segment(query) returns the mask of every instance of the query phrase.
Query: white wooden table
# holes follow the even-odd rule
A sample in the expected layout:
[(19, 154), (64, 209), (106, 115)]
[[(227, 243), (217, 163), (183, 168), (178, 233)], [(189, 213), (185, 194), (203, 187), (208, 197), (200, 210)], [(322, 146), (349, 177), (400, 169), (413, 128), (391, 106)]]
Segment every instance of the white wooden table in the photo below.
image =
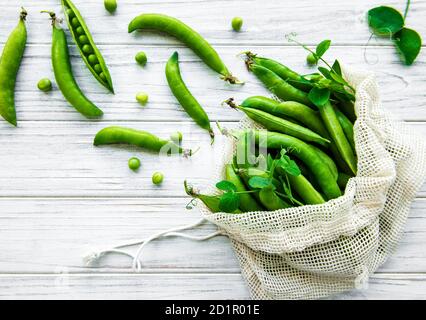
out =
[[(90, 98), (106, 112), (101, 121), (87, 121), (67, 104), (56, 87), (50, 94), (40, 93), (35, 86), (41, 77), (54, 78), (50, 62), (51, 27), (46, 15), (38, 14), (41, 9), (60, 11), (59, 0), (32, 0), (12, 1), (0, 0), (0, 47), (16, 23), (20, 4), (28, 10), (28, 46), (18, 79), (16, 93), (19, 127), (13, 128), (0, 120), (0, 298), (33, 298), (210, 299), (248, 299), (249, 295), (228, 240), (222, 236), (203, 243), (171, 238), (154, 242), (146, 249), (142, 274), (131, 273), (129, 259), (119, 256), (106, 257), (96, 268), (87, 268), (82, 261), (82, 256), (90, 247), (106, 247), (129, 240), (144, 238), (156, 232), (196, 221), (200, 213), (184, 209), (188, 200), (181, 184), (185, 178), (202, 187), (213, 170), (215, 149), (210, 148), (208, 135), (196, 127), (178, 105), (169, 91), (164, 74), (165, 63), (175, 49), (181, 54), (183, 76), (194, 94), (204, 105), (212, 121), (218, 120), (226, 126), (233, 126), (242, 115), (220, 106), (220, 102), (232, 96), (239, 100), (253, 94), (268, 94), (253, 76), (249, 74), (236, 54), (248, 50), (280, 60), (302, 72), (311, 71), (303, 65), (306, 52), (283, 39), (286, 33), (297, 32), (300, 41), (313, 46), (325, 38), (331, 39), (334, 46), (327, 55), (328, 60), (338, 57), (343, 63), (377, 72), (385, 108), (426, 133), (426, 59), (424, 51), (412, 67), (403, 67), (389, 40), (372, 40), (366, 52), (369, 63), (365, 61), (364, 50), (369, 34), (365, 19), (365, 12), (376, 5), (385, 4), (404, 10), (405, 1), (358, 0), (354, 1), (210, 0), (201, 1), (179, 0), (171, 2), (164, 0), (147, 1), (119, 0), (119, 9), (113, 17), (104, 10), (102, 0), (75, 0), (108, 64), (115, 84), (116, 95), (109, 94), (91, 77), (71, 42), (72, 62), (78, 82)], [(398, 250), (370, 281), (369, 289), (341, 295), (341, 299), (426, 298), (426, 190), (424, 186), (413, 205), (404, 235)], [(151, 33), (141, 36), (127, 33), (127, 23), (141, 12), (160, 12), (178, 17), (196, 29), (213, 44), (232, 71), (247, 82), (243, 87), (226, 85), (189, 50), (171, 38)], [(125, 125), (150, 131), (165, 137), (177, 130), (184, 132), (184, 145), (203, 148), (193, 159), (163, 158), (134, 149), (113, 147), (96, 148), (91, 145), (94, 134), (101, 128), (114, 124)], [(407, 23), (426, 37), (426, 1), (414, 1)], [(127, 169), (128, 158), (135, 155), (142, 158), (142, 168), (138, 174)], [(139, 90), (150, 94), (150, 103), (143, 110), (133, 98)], [(233, 16), (243, 16), (245, 24), (241, 33), (230, 31), (230, 22)], [(156, 170), (165, 172), (166, 179), (162, 187), (154, 187), (149, 180)], [(145, 50), (150, 60), (146, 68), (139, 67), (133, 60), (139, 50)], [(203, 234), (214, 230), (213, 226), (207, 224), (193, 234)]]

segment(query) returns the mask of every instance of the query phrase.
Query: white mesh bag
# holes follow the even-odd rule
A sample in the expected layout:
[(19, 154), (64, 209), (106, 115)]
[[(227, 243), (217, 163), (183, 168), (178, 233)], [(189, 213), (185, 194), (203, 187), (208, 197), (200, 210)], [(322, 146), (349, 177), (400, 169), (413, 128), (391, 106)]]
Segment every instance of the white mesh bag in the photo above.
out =
[[(415, 135), (405, 123), (392, 120), (380, 105), (378, 90), (374, 75), (345, 69), (344, 74), (348, 82), (356, 88), (356, 111), (358, 118), (354, 126), (356, 146), (358, 157), (358, 176), (350, 179), (343, 196), (321, 205), (310, 205), (271, 212), (256, 212), (240, 214), (213, 213), (200, 204), (201, 211), (205, 218), (215, 224), (231, 239), (252, 297), (256, 299), (312, 299), (325, 297), (360, 286), (386, 260), (396, 247), (407, 217), (410, 205), (426, 176), (426, 146), (422, 138)], [(231, 161), (235, 145), (234, 139), (230, 139), (224, 151), (223, 163), (219, 166), (211, 186), (223, 178), (224, 164)], [(239, 124), (241, 128), (254, 127), (253, 123), (246, 119)]]

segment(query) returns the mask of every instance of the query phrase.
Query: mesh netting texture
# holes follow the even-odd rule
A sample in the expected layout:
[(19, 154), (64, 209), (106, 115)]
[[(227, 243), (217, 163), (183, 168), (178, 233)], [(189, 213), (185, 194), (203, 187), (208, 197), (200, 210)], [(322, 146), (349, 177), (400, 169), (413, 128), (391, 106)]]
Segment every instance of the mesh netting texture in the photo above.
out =
[[(325, 297), (360, 286), (394, 251), (403, 230), (411, 203), (426, 177), (426, 146), (422, 137), (416, 136), (412, 129), (402, 122), (393, 120), (380, 104), (377, 83), (373, 74), (345, 69), (344, 74), (348, 82), (356, 88), (356, 112), (358, 117), (354, 127), (358, 166), (357, 176), (350, 179), (343, 196), (320, 205), (310, 205), (274, 211), (251, 212), (242, 214), (212, 213), (200, 203), (200, 209), (205, 218), (219, 227), (231, 240), (252, 297), (256, 299), (315, 299)], [(229, 139), (223, 153), (223, 161), (218, 167), (209, 189), (214, 190), (214, 184), (224, 178), (224, 164), (231, 161), (235, 148), (235, 139)], [(252, 128), (256, 125), (246, 118), (240, 122), (239, 128)]]

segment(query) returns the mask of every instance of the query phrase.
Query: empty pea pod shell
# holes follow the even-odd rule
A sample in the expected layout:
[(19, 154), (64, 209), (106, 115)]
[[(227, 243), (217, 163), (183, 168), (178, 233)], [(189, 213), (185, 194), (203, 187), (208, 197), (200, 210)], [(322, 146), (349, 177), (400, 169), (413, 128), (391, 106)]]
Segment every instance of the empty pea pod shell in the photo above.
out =
[(128, 27), (128, 32), (131, 33), (137, 30), (155, 30), (166, 33), (176, 38), (187, 45), (190, 48), (203, 60), (203, 62), (213, 70), (222, 75), (224, 80), (234, 84), (240, 82), (234, 77), (232, 75), (216, 51), (201, 35), (181, 21), (173, 17), (161, 14), (151, 13), (153, 14), (142, 14), (134, 18), (130, 23)]
[[(86, 24), (79, 11), (73, 3), (69, 0), (62, 0), (62, 4), (65, 14), (66, 20), (70, 30), (71, 35), (79, 50), (81, 56), (86, 65), (98, 82), (100, 83), (110, 91), (114, 93), (113, 83), (110, 74), (103, 57), (96, 45)], [(95, 65), (99, 64), (100, 68), (95, 70)], [(95, 59), (94, 57), (88, 58), (93, 55), (97, 58)]]
[(4, 47), (2, 55), (0, 59), (0, 115), (8, 122), (15, 126), (17, 125), (16, 111), (14, 98), (16, 78), (20, 67), (22, 58), (25, 50), (27, 38), (27, 32), (25, 24), (25, 19), (27, 12), (23, 9), (22, 9), (19, 22), (15, 29), (11, 33)]

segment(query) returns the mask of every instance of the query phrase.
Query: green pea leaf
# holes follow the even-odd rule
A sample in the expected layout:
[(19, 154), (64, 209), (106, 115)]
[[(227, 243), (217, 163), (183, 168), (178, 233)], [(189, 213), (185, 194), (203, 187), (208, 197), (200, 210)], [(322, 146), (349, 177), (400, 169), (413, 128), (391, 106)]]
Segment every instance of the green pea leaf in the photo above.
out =
[(299, 176), (301, 173), (301, 171), (296, 162), (293, 160), (288, 156), (284, 154), (283, 154), (278, 162), (280, 167), (287, 173), (293, 176)]
[(217, 183), (216, 186), (219, 190), (228, 191), (232, 191), (236, 192), (237, 190), (236, 186), (233, 183), (226, 180), (224, 180)]
[(234, 193), (224, 193), (220, 198), (219, 205), (219, 209), (224, 212), (231, 213), (238, 209), (239, 208), (240, 200), (238, 194)]
[(318, 44), (315, 51), (317, 60), (325, 54), (325, 53), (329, 48), (331, 44), (331, 41), (329, 40), (325, 40)]
[(318, 69), (321, 73), (322, 74), (323, 74), (325, 78), (330, 79), (331, 79), (330, 71), (327, 68), (323, 67), (318, 67)]
[(403, 28), (404, 24), (404, 19), (401, 13), (397, 10), (393, 8), (385, 6), (379, 6), (368, 11), (368, 23), (373, 33), (379, 36), (389, 36), (399, 31)]
[(394, 35), (393, 37), (396, 46), (401, 55), (402, 59), (404, 60), (405, 64), (410, 65), (414, 62), (420, 51), (421, 50), (422, 40), (419, 34), (415, 31), (407, 28), (403, 28)]
[(255, 176), (250, 178), (248, 183), (251, 188), (256, 189), (261, 189), (267, 187), (271, 185), (271, 180), (267, 178), (258, 176)]
[(329, 100), (330, 96), (330, 90), (325, 88), (326, 89), (320, 89), (315, 87), (311, 89), (308, 95), (308, 96), (312, 103), (316, 105), (317, 107), (321, 107), (325, 105)]

